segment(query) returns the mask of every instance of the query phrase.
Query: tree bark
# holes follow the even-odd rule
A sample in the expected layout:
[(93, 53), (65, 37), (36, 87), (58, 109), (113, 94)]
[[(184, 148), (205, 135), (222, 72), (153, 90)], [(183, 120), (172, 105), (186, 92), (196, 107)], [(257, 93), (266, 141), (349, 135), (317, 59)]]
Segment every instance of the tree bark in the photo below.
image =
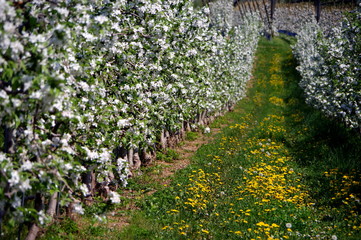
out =
[(93, 179), (95, 176), (95, 174), (93, 170), (89, 170), (82, 176), (82, 180), (84, 184), (86, 184), (87, 187), (89, 191), (90, 195), (93, 195), (95, 187), (95, 179)]
[(188, 132), (191, 131), (190, 123), (188, 122), (184, 123), (186, 124), (185, 130)]
[(129, 166), (131, 169), (134, 165), (133, 157), (134, 155), (134, 149), (132, 148), (131, 147), (128, 151), (128, 160)]
[(57, 192), (53, 194), (50, 198), (49, 204), (47, 212), (47, 214), (53, 218), (56, 212), (57, 198), (58, 194)]
[[(35, 223), (33, 223), (30, 228), (26, 238), (24, 239), (27, 240), (35, 240), (40, 230), (39, 226)], [(38, 212), (44, 209), (44, 204), (43, 197), (41, 193), (37, 193), (35, 197), (34, 207)]]
[(140, 168), (141, 164), (139, 153), (140, 152), (136, 151), (133, 156), (133, 164), (134, 162), (133, 167), (133, 169), (137, 169), (136, 170)]
[(167, 147), (166, 141), (165, 130), (163, 129), (161, 133), (160, 140), (160, 146), (163, 150), (164, 149)]
[(143, 148), (141, 155), (141, 165), (146, 166), (150, 165), (153, 161), (152, 154), (148, 152), (144, 149)]
[(4, 126), (4, 151), (5, 153), (9, 153), (11, 154), (15, 153), (15, 129)]
[(26, 238), (24, 239), (27, 240), (35, 240), (37, 236), (38, 232), (39, 234), (40, 229), (37, 225), (36, 223), (33, 223), (28, 233)]

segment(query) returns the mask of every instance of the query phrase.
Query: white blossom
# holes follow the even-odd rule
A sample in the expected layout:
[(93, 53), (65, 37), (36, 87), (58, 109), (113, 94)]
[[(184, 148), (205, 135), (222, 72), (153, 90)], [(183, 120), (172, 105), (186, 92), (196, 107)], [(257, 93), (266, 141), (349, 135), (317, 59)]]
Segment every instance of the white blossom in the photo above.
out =
[(33, 189), (32, 188), (31, 184), (30, 186), (30, 181), (31, 180), (27, 179), (26, 180), (21, 182), (19, 186), (20, 191), (25, 192), (27, 190)]
[(19, 184), (20, 180), (19, 172), (15, 170), (14, 169), (11, 173), (11, 177), (8, 181), (8, 182), (11, 188), (12, 187), (16, 185)]
[(14, 196), (14, 198), (11, 204), (13, 208), (17, 208), (21, 206), (21, 198), (18, 196)]
[(22, 170), (25, 171), (31, 170), (33, 167), (33, 163), (30, 161), (28, 160), (24, 162), (21, 167)]
[(79, 187), (80, 191), (82, 192), (83, 196), (87, 196), (89, 194), (89, 190), (86, 184), (81, 184)]
[(101, 24), (103, 24), (103, 23), (108, 21), (108, 18), (102, 15), (98, 16), (97, 16), (93, 19), (96, 19), (94, 20)]
[(111, 191), (110, 190), (109, 196), (112, 203), (120, 203), (121, 199), (120, 201), (120, 196), (117, 192)]
[(6, 156), (6, 154), (1, 152), (0, 153), (0, 163), (1, 163), (7, 159)]
[(48, 218), (45, 213), (44, 210), (42, 210), (38, 212), (38, 220), (40, 224), (40, 225), (44, 225), (46, 222), (47, 224)]
[(211, 131), (209, 127), (207, 127), (204, 129), (204, 133), (210, 133)]
[(76, 203), (73, 205), (73, 209), (75, 213), (83, 215), (81, 214), (84, 214), (84, 210), (81, 204), (80, 203)]

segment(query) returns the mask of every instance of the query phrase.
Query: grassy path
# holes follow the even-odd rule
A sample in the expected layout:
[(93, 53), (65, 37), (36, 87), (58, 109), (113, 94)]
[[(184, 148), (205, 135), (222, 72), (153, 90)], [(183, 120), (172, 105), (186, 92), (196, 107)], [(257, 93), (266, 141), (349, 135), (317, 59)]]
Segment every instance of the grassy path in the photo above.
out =
[(299, 77), (295, 69), (295, 62), (288, 44), (283, 39), (276, 39), (271, 42), (262, 40), (256, 57), (253, 84), (247, 98), (241, 101), (235, 111), (216, 121), (212, 127), (217, 127), (222, 124), (229, 123), (220, 136), (211, 144), (206, 145), (199, 149), (190, 166), (177, 174), (172, 186), (155, 194), (144, 202), (144, 217), (153, 219), (153, 223), (145, 223), (143, 217), (138, 216), (124, 233), (123, 238), (134, 239), (312, 239), (360, 239), (360, 177), (359, 170), (360, 138), (353, 133), (324, 118), (318, 113), (303, 104), (297, 84)]
[(94, 230), (98, 235), (87, 235), (87, 239), (254, 239), (361, 239), (361, 218), (360, 214), (361, 182), (360, 166), (361, 146), (361, 137), (326, 118), (303, 103), (301, 92), (297, 84), (299, 77), (295, 69), (296, 65), (287, 40), (279, 38), (271, 41), (261, 40), (257, 54), (252, 84), (246, 98), (239, 103), (235, 110), (218, 119), (212, 124), (211, 129), (226, 126), (212, 143), (204, 145), (197, 151), (188, 167), (177, 172), (170, 186), (140, 201), (139, 206), (142, 210), (134, 211), (130, 223), (122, 232), (106, 230), (107, 223), (94, 226)]

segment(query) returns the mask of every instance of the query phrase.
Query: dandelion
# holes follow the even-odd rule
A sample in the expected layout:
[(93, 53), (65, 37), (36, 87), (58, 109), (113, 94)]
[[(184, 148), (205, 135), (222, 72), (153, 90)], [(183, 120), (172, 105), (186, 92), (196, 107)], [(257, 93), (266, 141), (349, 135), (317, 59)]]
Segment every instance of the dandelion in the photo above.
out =
[(286, 223), (286, 227), (288, 228), (292, 228), (292, 224), (290, 223)]
[(202, 229), (202, 232), (208, 234), (209, 234), (209, 231), (204, 229)]

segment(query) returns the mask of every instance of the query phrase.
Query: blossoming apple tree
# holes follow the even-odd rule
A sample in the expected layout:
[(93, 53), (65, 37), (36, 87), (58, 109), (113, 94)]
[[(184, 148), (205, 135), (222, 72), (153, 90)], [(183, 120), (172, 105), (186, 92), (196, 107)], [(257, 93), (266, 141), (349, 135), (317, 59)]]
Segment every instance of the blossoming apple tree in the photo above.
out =
[(220, 23), (210, 22), (210, 8), (193, 9), (191, 0), (141, 0), (133, 1), (119, 0), (109, 1), (91, 0), (48, 1), (42, 0), (18, 2), (0, 0), (0, 126), (3, 133), (0, 138), (0, 223), (4, 230), (25, 222), (33, 223), (28, 234), (29, 239), (36, 237), (39, 224), (43, 224), (54, 215), (56, 203), (83, 213), (82, 201), (93, 194), (96, 184), (107, 188), (110, 201), (119, 202), (119, 197), (114, 186), (125, 185), (131, 169), (146, 163), (147, 159), (160, 145), (161, 139), (167, 136), (181, 134), (185, 126), (194, 125), (205, 117), (218, 113), (244, 96), (245, 85), (250, 76), (253, 56), (261, 27), (257, 17), (249, 15), (242, 26), (232, 26)]
[(361, 52), (360, 44), (361, 36), (361, 14), (359, 9), (351, 13), (346, 14), (341, 24), (333, 29), (332, 33), (324, 34), (322, 29), (315, 23), (309, 23), (304, 26), (304, 30), (300, 32), (297, 38), (297, 43), (294, 47), (294, 52), (298, 59), (300, 64), (298, 69), (302, 77), (300, 85), (304, 90), (307, 102), (319, 109), (329, 116), (337, 118), (341, 120), (351, 128), (361, 129), (361, 74), (360, 76)]

